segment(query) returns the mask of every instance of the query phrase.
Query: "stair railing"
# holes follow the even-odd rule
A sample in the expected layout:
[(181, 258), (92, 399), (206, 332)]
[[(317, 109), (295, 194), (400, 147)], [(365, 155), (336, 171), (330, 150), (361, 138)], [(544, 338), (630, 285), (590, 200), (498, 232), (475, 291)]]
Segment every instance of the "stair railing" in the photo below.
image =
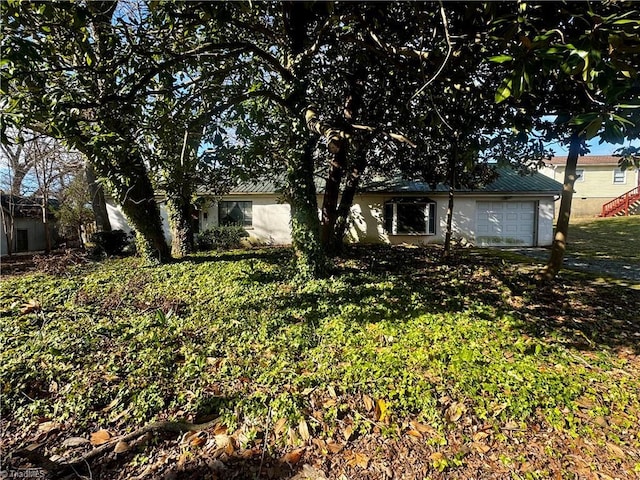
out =
[(601, 217), (609, 216), (617, 213), (623, 210), (625, 211), (625, 215), (629, 215), (629, 208), (632, 203), (640, 198), (640, 187), (637, 186), (633, 189), (606, 203), (602, 207)]

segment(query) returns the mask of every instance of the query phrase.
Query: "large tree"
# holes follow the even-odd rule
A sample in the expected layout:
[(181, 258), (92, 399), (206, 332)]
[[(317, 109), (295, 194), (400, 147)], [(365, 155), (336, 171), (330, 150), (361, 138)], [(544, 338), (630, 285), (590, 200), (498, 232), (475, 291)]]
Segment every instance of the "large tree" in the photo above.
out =
[[(145, 146), (140, 144), (138, 128), (141, 108), (149, 81), (164, 66), (149, 55), (139, 53), (148, 34), (143, 27), (144, 8), (126, 10), (125, 5), (115, 2), (42, 3), (7, 2), (3, 4), (2, 15), (4, 32), (2, 49), (5, 65), (2, 74), (3, 103), (2, 122), (27, 126), (41, 133), (63, 140), (66, 144), (85, 154), (100, 176), (108, 180), (111, 193), (122, 208), (138, 235), (139, 250), (148, 257), (167, 259), (169, 254), (163, 234), (159, 212), (145, 163)], [(153, 34), (158, 41), (159, 32)]]
[[(561, 3), (557, 2), (537, 3), (520, 2), (511, 14), (503, 17), (495, 25), (495, 35), (505, 41), (505, 52), (492, 58), (495, 62), (507, 67), (504, 80), (496, 93), (497, 102), (513, 101), (515, 105), (527, 111), (529, 116), (550, 139), (558, 139), (569, 146), (562, 197), (550, 259), (542, 275), (545, 279), (552, 279), (560, 270), (566, 247), (571, 207), (578, 157), (587, 152), (586, 141), (595, 137), (614, 143), (622, 143), (625, 137), (637, 136), (639, 99), (638, 75), (640, 71), (640, 15), (631, 2), (592, 3), (588, 2)], [(545, 120), (544, 115), (555, 117), (553, 121)]]

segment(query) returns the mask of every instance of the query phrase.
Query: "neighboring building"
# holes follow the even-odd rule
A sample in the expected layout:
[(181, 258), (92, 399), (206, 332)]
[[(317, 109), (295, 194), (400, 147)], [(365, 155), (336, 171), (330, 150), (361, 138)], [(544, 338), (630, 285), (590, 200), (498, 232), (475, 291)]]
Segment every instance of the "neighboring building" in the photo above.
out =
[[(485, 187), (475, 190), (464, 190), (456, 192), (453, 222), (454, 236), (480, 246), (549, 246), (553, 239), (554, 204), (561, 192), (561, 184), (539, 173), (523, 177), (511, 170), (502, 169), (497, 180)], [(347, 240), (352, 242), (375, 243), (407, 243), (416, 244), (443, 243), (445, 234), (448, 197), (447, 187), (440, 184), (433, 190), (426, 183), (401, 180), (370, 182), (355, 199), (351, 212), (351, 224)], [(206, 202), (199, 212), (200, 231), (226, 223), (243, 225), (249, 234), (249, 241), (255, 244), (284, 245), (291, 243), (290, 208), (281, 198), (275, 185), (268, 181), (244, 183), (220, 198)], [(117, 208), (109, 207), (110, 219), (114, 228), (128, 229), (125, 219)], [(166, 215), (162, 214), (166, 233)], [(323, 196), (318, 195), (319, 206)]]
[[(572, 217), (592, 217), (602, 215), (603, 205), (636, 189), (640, 186), (640, 172), (636, 169), (621, 170), (618, 166), (619, 158), (612, 156), (583, 156), (578, 158), (577, 171), (577, 179), (575, 183), (571, 212)], [(554, 157), (539, 171), (543, 174), (562, 183), (564, 181), (566, 157)]]
[[(45, 226), (42, 215), (41, 198), (29, 198), (1, 193), (0, 198), (0, 204), (2, 209), (0, 222), (1, 226), (0, 245), (0, 255), (9, 254), (7, 230), (13, 225), (13, 238), (12, 253), (19, 253), (46, 250)], [(52, 216), (49, 212), (49, 225), (52, 242), (55, 238), (55, 225)], [(58, 205), (56, 201), (52, 200), (48, 203), (52, 206)]]

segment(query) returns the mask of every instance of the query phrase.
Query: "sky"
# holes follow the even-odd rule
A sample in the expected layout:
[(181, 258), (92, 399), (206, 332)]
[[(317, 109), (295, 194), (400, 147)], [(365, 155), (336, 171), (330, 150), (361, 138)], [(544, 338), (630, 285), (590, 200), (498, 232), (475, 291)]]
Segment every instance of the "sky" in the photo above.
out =
[[(614, 151), (620, 148), (630, 146), (640, 147), (640, 140), (627, 141), (623, 144), (611, 144), (606, 142), (599, 144), (599, 138), (594, 138), (589, 142), (590, 150), (589, 155), (613, 155)], [(564, 156), (568, 154), (568, 145), (562, 145), (558, 143), (550, 143), (547, 148), (551, 148), (556, 156)]]

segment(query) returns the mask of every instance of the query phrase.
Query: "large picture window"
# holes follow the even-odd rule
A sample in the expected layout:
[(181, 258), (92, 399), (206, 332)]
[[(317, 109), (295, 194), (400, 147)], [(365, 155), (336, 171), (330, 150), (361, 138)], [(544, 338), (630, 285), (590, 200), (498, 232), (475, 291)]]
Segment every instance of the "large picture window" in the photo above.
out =
[(385, 203), (385, 228), (388, 233), (395, 235), (410, 234), (435, 235), (436, 231), (436, 203), (430, 200), (422, 198), (396, 198)]
[(237, 226), (250, 227), (252, 226), (252, 201), (221, 201), (218, 205), (218, 217), (220, 226), (237, 225)]

